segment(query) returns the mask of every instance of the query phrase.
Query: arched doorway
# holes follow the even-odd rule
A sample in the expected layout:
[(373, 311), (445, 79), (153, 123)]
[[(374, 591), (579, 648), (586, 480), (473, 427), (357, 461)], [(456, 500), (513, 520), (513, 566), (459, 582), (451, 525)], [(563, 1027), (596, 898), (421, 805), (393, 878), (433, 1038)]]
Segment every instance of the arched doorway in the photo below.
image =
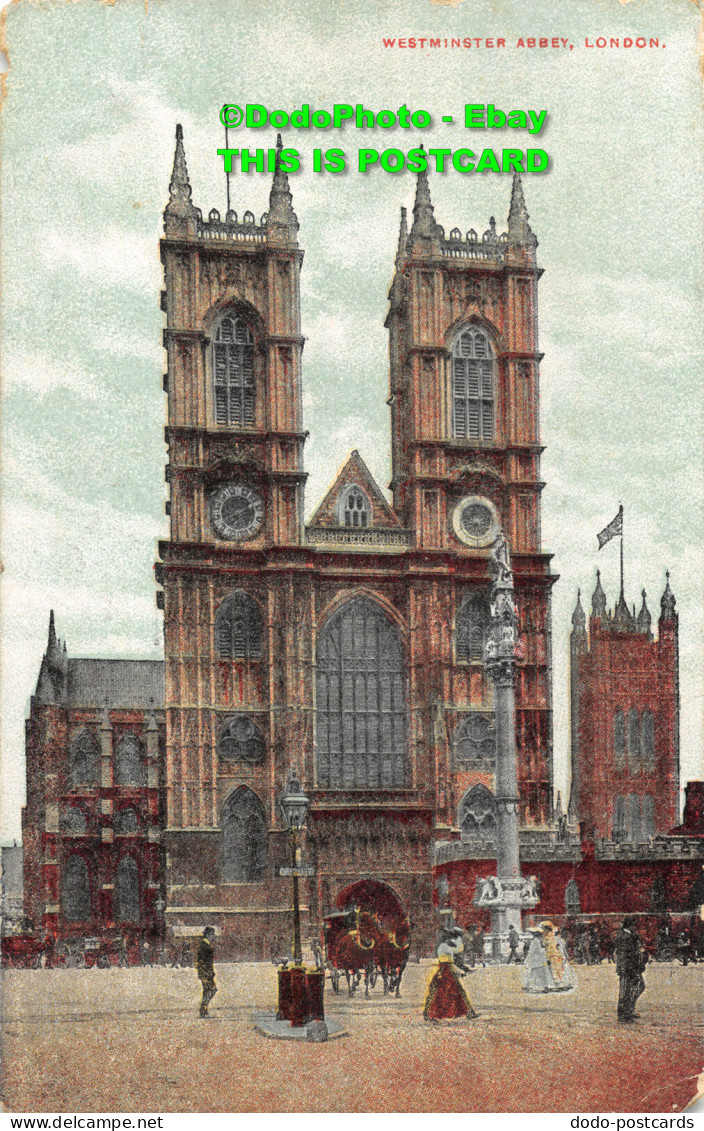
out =
[(408, 915), (399, 897), (389, 885), (381, 881), (366, 879), (354, 883), (344, 888), (338, 895), (336, 899), (336, 904), (339, 910), (343, 911), (354, 906), (373, 912), (381, 922), (392, 924), (408, 923)]

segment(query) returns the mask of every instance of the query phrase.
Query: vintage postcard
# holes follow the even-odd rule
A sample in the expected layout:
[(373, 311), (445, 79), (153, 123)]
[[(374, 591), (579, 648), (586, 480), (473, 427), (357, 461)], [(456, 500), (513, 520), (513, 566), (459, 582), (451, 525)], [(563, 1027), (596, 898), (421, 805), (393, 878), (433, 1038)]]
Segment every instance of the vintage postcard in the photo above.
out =
[(146, 1128), (175, 1113), (572, 1113), (572, 1128), (600, 1112), (665, 1113), (659, 1126), (689, 1128), (703, 1060), (699, 1008), (704, 947), (704, 766), (702, 762), (702, 128), (699, 6), (687, 0), (387, 0), (115, 0), (111, 3), (17, 0), (3, 8), (2, 211), (2, 1101), (10, 1113), (136, 1113)]

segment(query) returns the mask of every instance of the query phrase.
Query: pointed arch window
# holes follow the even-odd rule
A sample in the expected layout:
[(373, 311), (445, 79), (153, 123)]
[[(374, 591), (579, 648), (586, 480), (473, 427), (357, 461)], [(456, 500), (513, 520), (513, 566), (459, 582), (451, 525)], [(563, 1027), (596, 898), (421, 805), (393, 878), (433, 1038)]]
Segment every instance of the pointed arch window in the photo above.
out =
[(571, 878), (566, 886), (565, 893), (565, 912), (568, 914), (578, 914), (581, 910), (581, 905), (579, 888), (575, 879)]
[(403, 787), (407, 781), (405, 675), (402, 645), (397, 628), (374, 602), (365, 597), (348, 602), (330, 618), (318, 637), (316, 679), (316, 730), (317, 784), (319, 788), (386, 788)]
[(62, 833), (70, 835), (85, 835), (87, 832), (87, 819), (85, 813), (75, 805), (71, 805), (62, 810), (61, 817), (60, 826)]
[(345, 487), (340, 495), (340, 501), (339, 508), (341, 525), (348, 527), (365, 528), (371, 526), (371, 508), (365, 492), (357, 485)]
[(643, 711), (641, 718), (641, 748), (643, 767), (647, 771), (652, 771), (655, 767), (654, 721), (654, 717), (651, 710), (647, 709)]
[(221, 603), (216, 614), (215, 629), (217, 650), (220, 657), (250, 661), (262, 659), (263, 633), (263, 620), (256, 602), (248, 595), (242, 591), (236, 591), (225, 598)]
[(264, 760), (266, 747), (262, 731), (248, 715), (237, 715), (227, 720), (220, 734), (217, 745), (218, 754), (220, 758), (226, 761), (236, 761), (252, 764), (259, 764)]
[(73, 785), (86, 784), (93, 784), (97, 782), (100, 751), (99, 743), (89, 730), (83, 729), (73, 742), (71, 753), (71, 776)]
[(494, 375), (495, 364), (493, 348), (486, 332), (478, 326), (471, 326), (464, 330), (455, 341), (452, 354), (453, 414), (453, 434), (455, 438), (482, 441), (493, 441), (495, 434)]
[(254, 339), (250, 328), (241, 316), (229, 312), (221, 318), (216, 328), (213, 343), (213, 359), (215, 418), (217, 424), (234, 426), (239, 428), (252, 427), (255, 421)]
[(628, 751), (629, 769), (632, 771), (640, 766), (641, 753), (641, 742), (640, 721), (639, 712), (634, 708), (630, 708), (628, 714)]
[(144, 785), (144, 766), (142, 745), (133, 733), (129, 732), (121, 737), (117, 745), (115, 761), (115, 780), (118, 785), (138, 787)]
[(91, 919), (91, 905), (90, 882), (88, 867), (85, 860), (82, 856), (75, 854), (68, 857), (64, 866), (61, 884), (61, 903), (62, 915), (65, 920), (75, 922), (85, 922)]
[(630, 842), (639, 843), (643, 841), (642, 826), (642, 819), (641, 800), (639, 796), (635, 794), (630, 794), (627, 798), (627, 838)]
[(620, 709), (615, 712), (614, 719), (614, 762), (616, 769), (624, 769), (626, 746), (626, 740), (625, 719), (624, 712)]
[(137, 861), (129, 854), (121, 859), (115, 876), (115, 917), (118, 922), (138, 923), (140, 919), (140, 901), (139, 870)]
[(457, 613), (455, 625), (455, 638), (456, 658), (458, 662), (483, 661), (487, 633), (489, 625), (489, 610), (486, 598), (476, 595), (465, 600)]
[(226, 800), (223, 812), (223, 877), (226, 882), (241, 883), (261, 882), (265, 877), (267, 854), (267, 829), (263, 805), (257, 795), (249, 787), (239, 786)]
[(138, 832), (138, 818), (136, 810), (131, 806), (120, 809), (115, 813), (114, 822), (114, 830), (117, 835), (133, 834)]
[(642, 796), (642, 821), (641, 826), (643, 837), (646, 840), (654, 836), (655, 832), (655, 823), (654, 800), (650, 794)]
[(493, 793), (484, 785), (480, 783), (469, 790), (460, 803), (459, 814), (459, 824), (464, 837), (494, 840), (497, 829), (497, 811), (496, 800)]
[(620, 795), (615, 795), (613, 803), (613, 820), (612, 837), (615, 842), (625, 841), (626, 837), (626, 810), (624, 797)]
[(472, 712), (459, 722), (455, 732), (454, 743), (455, 764), (457, 768), (469, 768), (479, 763), (493, 763), (495, 759), (496, 747), (494, 715)]

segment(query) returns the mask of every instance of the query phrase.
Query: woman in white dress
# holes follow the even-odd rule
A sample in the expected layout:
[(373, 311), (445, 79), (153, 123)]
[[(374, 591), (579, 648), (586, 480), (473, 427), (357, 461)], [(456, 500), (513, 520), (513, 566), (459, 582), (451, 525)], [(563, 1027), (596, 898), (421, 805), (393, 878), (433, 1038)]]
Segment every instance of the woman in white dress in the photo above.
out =
[(533, 936), (525, 959), (523, 973), (523, 990), (530, 993), (547, 993), (557, 988), (542, 940), (542, 930), (538, 928), (529, 928), (527, 932)]

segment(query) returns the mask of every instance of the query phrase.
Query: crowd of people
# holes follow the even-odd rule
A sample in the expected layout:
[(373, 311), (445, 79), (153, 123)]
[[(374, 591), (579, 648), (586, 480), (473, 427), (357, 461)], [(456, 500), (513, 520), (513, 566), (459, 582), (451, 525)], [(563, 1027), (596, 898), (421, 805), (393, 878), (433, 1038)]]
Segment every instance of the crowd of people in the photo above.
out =
[[(627, 915), (612, 941), (597, 924), (584, 924), (572, 935), (573, 952), (578, 961), (588, 965), (600, 964), (606, 958), (615, 963), (615, 972), (619, 979), (617, 1018), (619, 1023), (630, 1024), (640, 1016), (635, 1010), (637, 1000), (645, 989), (644, 973), (648, 962), (658, 957), (650, 953), (638, 930), (638, 916)], [(482, 929), (471, 925), (466, 931), (453, 923), (441, 929), (436, 948), (437, 963), (431, 977), (424, 1006), (424, 1018), (433, 1022), (463, 1018), (473, 1019), (478, 1017), (460, 980), (480, 963), (485, 965)], [(548, 919), (528, 929), (521, 953), (521, 936), (513, 925), (507, 934), (508, 954), (503, 959), (505, 964), (523, 963), (522, 990), (532, 994), (546, 994), (570, 991), (576, 989), (576, 978), (572, 967), (570, 950), (561, 930)], [(657, 948), (672, 958), (676, 953), (684, 965), (688, 965), (691, 940), (685, 928), (673, 939), (664, 919), (658, 931)]]

